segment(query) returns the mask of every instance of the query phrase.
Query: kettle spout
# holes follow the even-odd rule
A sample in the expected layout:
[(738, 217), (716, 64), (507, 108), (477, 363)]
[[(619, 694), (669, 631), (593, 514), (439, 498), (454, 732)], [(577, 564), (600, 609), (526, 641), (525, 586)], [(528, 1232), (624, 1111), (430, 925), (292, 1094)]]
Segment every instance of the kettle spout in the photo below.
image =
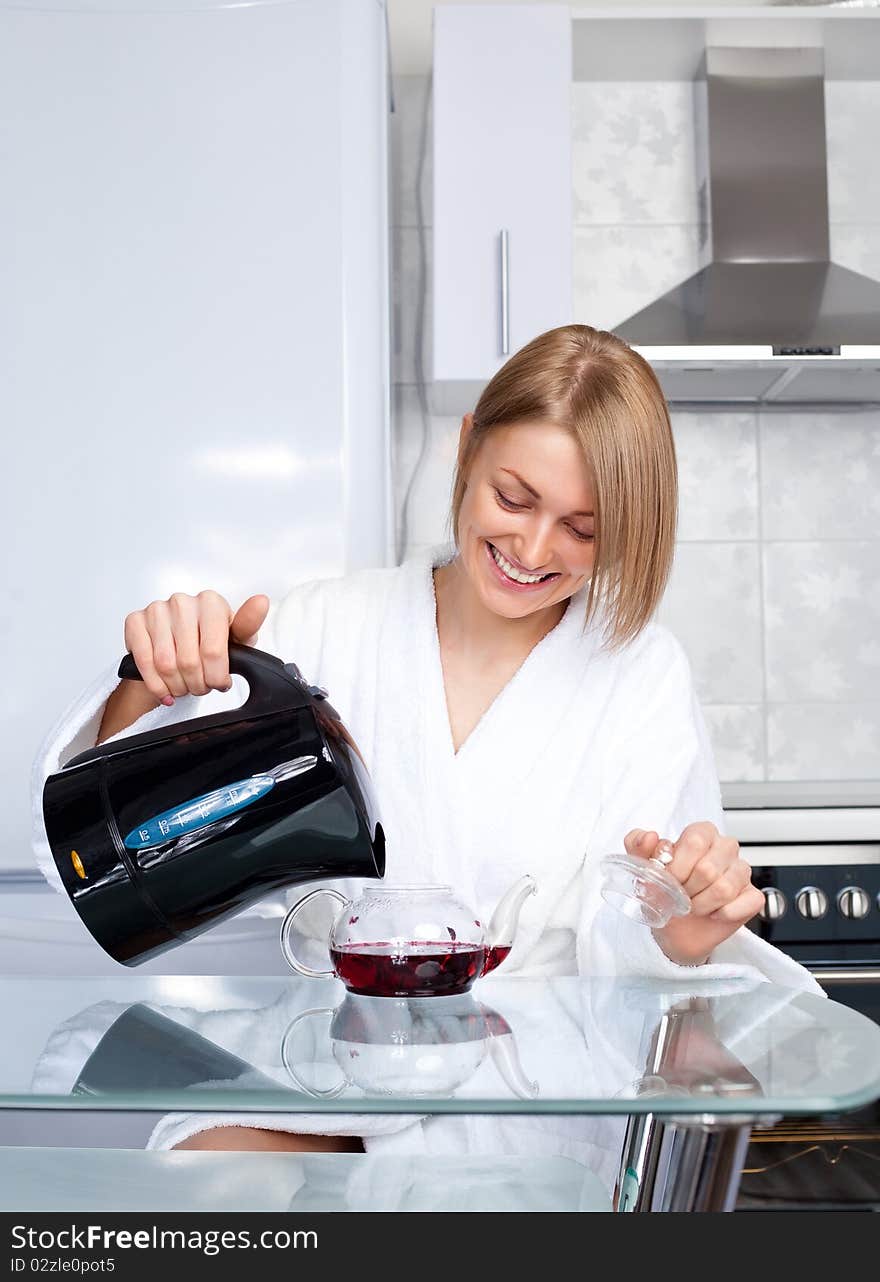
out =
[(486, 960), (493, 958), (492, 964), (484, 967), (484, 974), (504, 960), (513, 943), (522, 907), (526, 899), (538, 889), (533, 876), (523, 875), (506, 893), (496, 907), (486, 931), (489, 952)]

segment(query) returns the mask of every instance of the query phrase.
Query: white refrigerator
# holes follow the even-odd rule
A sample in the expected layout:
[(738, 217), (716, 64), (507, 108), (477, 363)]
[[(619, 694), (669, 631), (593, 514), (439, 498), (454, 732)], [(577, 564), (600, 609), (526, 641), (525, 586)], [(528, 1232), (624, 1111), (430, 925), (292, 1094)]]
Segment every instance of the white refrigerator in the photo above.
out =
[(0, 844), (0, 891), (18, 870), (35, 870), (30, 851), (30, 769), (37, 747), (61, 710), (102, 670), (122, 658), (124, 615), (174, 591), (218, 590), (234, 608), (255, 591), (277, 596), (296, 582), (394, 562), (389, 427), (387, 144), (388, 78), (384, 5), (376, 0), (271, 0), (242, 5), (211, 0), (0, 1), (0, 415), (5, 462), (0, 516), (6, 559), (2, 598), (4, 843)]

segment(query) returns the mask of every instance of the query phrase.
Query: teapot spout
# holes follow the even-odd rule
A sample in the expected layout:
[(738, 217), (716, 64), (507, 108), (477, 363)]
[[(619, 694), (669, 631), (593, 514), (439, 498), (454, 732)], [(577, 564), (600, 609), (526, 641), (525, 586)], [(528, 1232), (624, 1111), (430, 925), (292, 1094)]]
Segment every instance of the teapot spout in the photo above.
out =
[(525, 875), (512, 885), (498, 904), (487, 927), (486, 933), (489, 950), (497, 957), (495, 950), (504, 950), (496, 965), (506, 955), (513, 943), (522, 907), (526, 899), (538, 889), (533, 876)]

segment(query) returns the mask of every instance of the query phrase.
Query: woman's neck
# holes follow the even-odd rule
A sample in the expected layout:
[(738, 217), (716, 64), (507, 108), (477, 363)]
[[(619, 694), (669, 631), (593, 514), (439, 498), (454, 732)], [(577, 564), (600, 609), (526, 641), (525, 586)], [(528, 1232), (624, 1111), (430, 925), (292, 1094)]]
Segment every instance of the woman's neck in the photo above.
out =
[(483, 660), (493, 657), (503, 660), (527, 655), (561, 620), (568, 605), (568, 600), (518, 619), (505, 618), (488, 609), (474, 589), (457, 555), (453, 560), (433, 570), (437, 613), (437, 630), (441, 644)]

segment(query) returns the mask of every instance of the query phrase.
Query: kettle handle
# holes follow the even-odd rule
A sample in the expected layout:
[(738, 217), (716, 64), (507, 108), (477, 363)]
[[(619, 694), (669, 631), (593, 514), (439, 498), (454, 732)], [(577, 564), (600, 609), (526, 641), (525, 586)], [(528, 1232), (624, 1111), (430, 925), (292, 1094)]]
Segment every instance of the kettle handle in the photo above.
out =
[[(228, 648), (230, 672), (243, 677), (248, 682), (249, 696), (243, 707), (250, 713), (260, 712), (265, 705), (266, 710), (277, 711), (279, 689), (290, 695), (297, 693), (303, 706), (308, 703), (310, 694), (319, 696), (325, 693), (308, 686), (299, 669), (294, 663), (285, 664), (276, 656), (247, 645), (231, 641)], [(144, 680), (132, 655), (129, 651), (120, 662), (117, 673), (121, 679), (134, 680)], [(294, 683), (301, 688), (296, 692)]]
[[(243, 718), (258, 717), (312, 707), (315, 700), (324, 700), (327, 692), (316, 686), (309, 686), (295, 663), (285, 663), (276, 656), (236, 642), (229, 642), (229, 671), (245, 678), (248, 684), (248, 697), (242, 706), (189, 719), (183, 724), (188, 731), (207, 730), (238, 722)], [(110, 752), (122, 750), (129, 752), (164, 740), (169, 734), (167, 727), (160, 726), (136, 735), (128, 735), (122, 740), (98, 745), (81, 753), (67, 762), (64, 769), (77, 767), (105, 757)], [(121, 679), (144, 680), (130, 651), (121, 660), (117, 672)]]
[[(315, 686), (309, 686), (295, 663), (284, 663), (273, 654), (231, 640), (230, 645), (230, 671), (248, 681), (248, 696), (240, 708), (227, 708), (218, 713), (211, 713), (188, 719), (182, 723), (189, 732), (231, 725), (247, 717), (266, 717), (271, 714), (292, 712), (301, 708), (312, 708), (314, 701), (326, 699), (327, 691)], [(63, 769), (73, 769), (120, 751), (130, 752), (165, 740), (168, 736), (168, 726), (160, 727), (91, 747), (65, 764)], [(124, 655), (116, 674), (125, 681), (143, 681), (132, 653)]]

